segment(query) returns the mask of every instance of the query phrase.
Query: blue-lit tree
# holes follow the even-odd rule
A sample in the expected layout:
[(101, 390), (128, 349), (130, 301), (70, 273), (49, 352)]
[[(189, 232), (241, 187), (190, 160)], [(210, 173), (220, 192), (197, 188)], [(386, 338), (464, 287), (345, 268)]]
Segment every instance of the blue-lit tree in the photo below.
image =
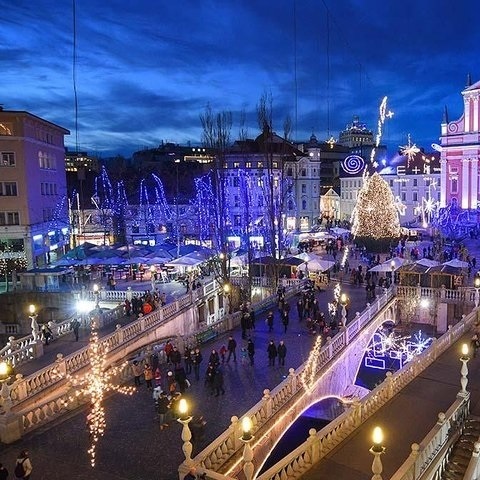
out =
[(213, 229), (214, 246), (218, 252), (221, 263), (221, 270), (220, 277), (224, 283), (228, 282), (229, 274), (227, 262), (229, 254), (227, 240), (227, 221), (228, 217), (226, 195), (225, 154), (230, 145), (230, 136), (232, 124), (232, 117), (231, 112), (224, 112), (214, 113), (208, 104), (204, 113), (200, 115), (200, 119), (203, 131), (202, 134), (202, 142), (205, 147), (215, 151), (214, 167), (212, 171), (212, 185), (215, 201), (215, 208), (213, 218)]

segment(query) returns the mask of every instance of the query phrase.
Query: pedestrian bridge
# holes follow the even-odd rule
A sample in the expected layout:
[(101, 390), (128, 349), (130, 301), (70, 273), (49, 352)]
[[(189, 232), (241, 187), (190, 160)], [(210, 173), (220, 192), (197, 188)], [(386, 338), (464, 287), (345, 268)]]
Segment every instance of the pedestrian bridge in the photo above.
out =
[[(184, 449), (186, 459), (179, 468), (180, 480), (193, 465), (206, 474), (208, 479), (237, 479), (278, 480), (299, 478), (337, 446), (349, 435), (391, 399), (467, 331), (476, 319), (476, 312), (472, 313), (450, 329), (428, 349), (393, 375), (389, 371), (384, 382), (363, 398), (345, 398), (350, 386), (354, 384), (366, 348), (375, 332), (384, 322), (395, 320), (397, 298), (390, 289), (363, 312), (359, 314), (332, 339), (312, 353), (308, 361), (296, 370), (291, 369), (287, 379), (271, 391), (265, 390), (262, 399), (245, 414), (252, 422), (252, 440), (246, 445), (242, 438), (242, 418), (232, 417), (230, 427), (192, 460), (189, 455), (189, 449)], [(310, 407), (328, 397), (336, 397), (348, 403), (352, 406), (318, 433), (311, 428), (309, 438), (301, 445), (275, 465), (260, 474), (263, 465), (274, 448), (291, 425)], [(428, 447), (419, 460), (426, 462), (432, 454)], [(475, 292), (469, 292), (466, 296), (470, 301)], [(427, 294), (437, 295), (433, 290)], [(404, 288), (402, 294), (409, 295)]]

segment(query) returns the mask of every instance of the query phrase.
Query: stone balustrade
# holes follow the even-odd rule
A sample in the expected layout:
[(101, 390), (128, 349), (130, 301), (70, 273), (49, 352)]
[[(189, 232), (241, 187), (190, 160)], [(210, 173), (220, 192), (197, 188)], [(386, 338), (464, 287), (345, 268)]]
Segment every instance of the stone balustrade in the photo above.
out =
[[(257, 477), (257, 480), (279, 480), (285, 478), (293, 479), (298, 478), (329, 453), (360, 425), (370, 417), (406, 386), (421, 372), (430, 365), (465, 333), (469, 331), (477, 318), (477, 313), (474, 311), (453, 327), (439, 339), (434, 341), (430, 347), (394, 374), (387, 372), (386, 379), (360, 401), (354, 402), (351, 408), (335, 419), (318, 432), (309, 431), (309, 438), (301, 445), (268, 470)], [(401, 468), (391, 480), (416, 480), (420, 478), (418, 473), (414, 476), (412, 472), (424, 472), (431, 464), (440, 446), (445, 444), (446, 434), (460, 417), (464, 418), (468, 412), (468, 400), (464, 398), (457, 398), (446, 414), (441, 416), (441, 423), (435, 426)], [(430, 474), (427, 478), (441, 478)]]
[[(19, 438), (24, 434), (48, 422), (64, 412), (71, 387), (68, 381), (68, 377), (79, 373), (89, 365), (89, 347), (87, 346), (65, 357), (59, 353), (56, 362), (24, 378), (21, 374), (16, 375), (16, 379), (11, 385), (3, 384), (2, 391), (5, 390), (0, 397), (0, 404), (3, 408), (5, 414), (0, 416), (0, 440), (6, 444)], [(118, 326), (115, 332), (100, 339), (101, 347), (107, 350), (109, 356), (114, 354), (116, 350), (121, 349), (127, 354), (126, 348), (130, 342), (144, 335), (147, 330), (154, 329), (191, 306), (193, 300), (198, 297), (187, 295), (188, 299), (182, 298), (175, 302), (166, 305), (150, 313), (123, 327)], [(8, 420), (16, 425), (5, 424)], [(206, 286), (212, 291), (211, 286)], [(200, 290), (197, 295), (201, 294)]]
[[(297, 395), (304, 391), (304, 387), (301, 381), (301, 376), (307, 364), (303, 364), (297, 370), (291, 369), (288, 377), (271, 391), (264, 391), (264, 397), (245, 414), (251, 419), (253, 425), (252, 432), (255, 436), (260, 430), (275, 419), (275, 415)], [(364, 312), (356, 314), (355, 318), (334, 337), (321, 348), (315, 370), (312, 375), (317, 377), (325, 368), (358, 334), (390, 301), (394, 295), (393, 289), (389, 289), (386, 294), (378, 298), (372, 305), (368, 305)], [(221, 435), (194, 458), (193, 463), (200, 468), (218, 472), (237, 460), (240, 456), (241, 442), (237, 441), (241, 434), (238, 421), (233, 417), (231, 426)], [(179, 468), (180, 476), (188, 471), (188, 466), (183, 464)], [(274, 478), (291, 478), (284, 475)]]
[(465, 302), (469, 304), (475, 304), (476, 289), (472, 287), (463, 287), (457, 290), (449, 289), (443, 288), (445, 287), (438, 288), (415, 286), (408, 286), (396, 285), (396, 294), (398, 298), (406, 297), (410, 298), (414, 297), (419, 298), (426, 298), (449, 302)]
[[(391, 478), (391, 480), (419, 480), (422, 478), (441, 478), (450, 455), (449, 454), (459, 437), (461, 427), (468, 416), (470, 407), (469, 396), (458, 396), (446, 413), (441, 412), (438, 416), (438, 421), (431, 431), (427, 434), (420, 444), (414, 443), (411, 448), (411, 453), (404, 463)], [(467, 479), (466, 475), (462, 478)]]

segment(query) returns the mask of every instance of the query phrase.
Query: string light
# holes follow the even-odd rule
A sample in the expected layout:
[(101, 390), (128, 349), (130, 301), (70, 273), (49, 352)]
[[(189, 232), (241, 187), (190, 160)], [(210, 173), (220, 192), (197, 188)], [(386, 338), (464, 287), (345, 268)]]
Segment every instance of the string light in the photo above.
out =
[(310, 393), (314, 387), (317, 381), (316, 376), (317, 371), (320, 364), (320, 354), (322, 342), (322, 336), (318, 335), (310, 353), (304, 368), (300, 376), (300, 380), (304, 387), (307, 392)]
[(405, 364), (409, 362), (416, 356), (420, 354), (431, 345), (433, 338), (424, 336), (421, 330), (411, 335), (407, 335), (403, 336), (382, 328), (377, 331), (373, 336), (372, 340), (366, 350), (363, 364), (367, 367), (383, 370), (387, 368), (386, 359), (396, 360), (400, 362), (400, 369)]
[(105, 410), (103, 403), (106, 393), (111, 392), (116, 392), (128, 395), (132, 395), (136, 391), (135, 387), (124, 386), (113, 383), (114, 378), (121, 373), (128, 364), (127, 361), (118, 366), (108, 366), (106, 360), (108, 349), (105, 343), (100, 343), (94, 320), (92, 322), (92, 327), (89, 345), (89, 351), (90, 369), (85, 375), (79, 376), (71, 376), (67, 375), (67, 379), (76, 390), (75, 394), (70, 396), (64, 400), (64, 404), (68, 404), (81, 397), (88, 397), (90, 402), (90, 411), (87, 417), (87, 421), (90, 438), (90, 446), (87, 451), (90, 457), (91, 468), (95, 467), (97, 443), (104, 433), (106, 427)]
[(394, 238), (398, 238), (401, 232), (399, 218), (393, 194), (387, 182), (376, 172), (371, 176), (366, 177), (357, 197), (357, 202), (352, 213), (352, 234), (356, 237), (362, 237), (378, 239)]
[(410, 162), (414, 160), (415, 156), (419, 153), (420, 153), (420, 149), (414, 144), (411, 143), (411, 139), (410, 132), (407, 137), (408, 141), (407, 145), (403, 146), (400, 146), (400, 150), (401, 154), (407, 157), (407, 168), (411, 167), (410, 166)]
[(380, 105), (379, 110), (379, 118), (377, 124), (377, 132), (375, 138), (375, 147), (371, 150), (370, 160), (371, 164), (376, 168), (378, 167), (378, 162), (375, 161), (375, 156), (376, 150), (379, 146), (383, 133), (383, 127), (386, 118), (391, 119), (395, 113), (387, 109), (387, 103), (388, 97), (384, 96)]

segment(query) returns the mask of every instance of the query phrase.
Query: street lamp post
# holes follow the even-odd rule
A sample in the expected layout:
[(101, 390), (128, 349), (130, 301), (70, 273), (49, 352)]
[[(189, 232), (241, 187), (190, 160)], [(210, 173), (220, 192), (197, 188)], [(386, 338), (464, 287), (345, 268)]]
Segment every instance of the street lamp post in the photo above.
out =
[(392, 259), (390, 263), (391, 271), (391, 280), (392, 286), (395, 282), (395, 261)]
[(179, 410), (180, 416), (177, 421), (183, 425), (181, 437), (182, 441), (183, 441), (182, 450), (185, 456), (185, 464), (188, 466), (192, 466), (193, 462), (191, 456), (193, 447), (191, 441), (192, 435), (189, 426), (190, 421), (192, 420), (192, 416), (188, 416), (188, 404), (185, 398), (179, 401)]
[(0, 391), (1, 405), (6, 413), (9, 412), (12, 406), (12, 401), (10, 395), (10, 389), (8, 385), (8, 381), (12, 373), (12, 368), (10, 364), (4, 361), (0, 362), (0, 380), (1, 386)]
[(29, 317), (31, 321), (31, 327), (33, 339), (34, 342), (37, 342), (40, 338), (40, 331), (39, 326), (37, 320), (36, 321), (37, 317), (36, 309), (35, 305), (31, 304), (29, 307)]
[(177, 259), (180, 255), (180, 235), (179, 212), (179, 167), (180, 159), (175, 159), (176, 171), (176, 202), (175, 200), (176, 208), (176, 224), (177, 244)]
[(466, 389), (468, 382), (468, 368), (467, 364), (470, 358), (469, 355), (469, 350), (468, 346), (465, 342), (462, 347), (460, 360), (462, 364), (461, 371), (461, 377), (460, 381), (461, 385), (461, 389), (457, 396), (465, 397), (469, 395)]
[(342, 316), (341, 323), (343, 323), (339, 326), (342, 327), (346, 326), (347, 316), (346, 306), (348, 303), (348, 298), (346, 294), (344, 293), (342, 293), (340, 297), (340, 303), (342, 306)]
[(478, 276), (476, 276), (474, 281), (475, 293), (475, 308), (478, 308), (480, 301), (480, 277)]
[(225, 313), (229, 314), (230, 312), (230, 301), (231, 287), (230, 283), (226, 283), (223, 285), (224, 297), (224, 303), (225, 301), (224, 309)]
[(253, 452), (251, 448), (250, 443), (255, 437), (251, 434), (252, 426), (252, 422), (250, 417), (244, 417), (242, 421), (242, 428), (243, 434), (240, 439), (245, 445), (243, 453), (243, 459), (244, 463), (243, 470), (246, 480), (252, 480), (254, 471), (253, 456)]
[(373, 445), (369, 450), (374, 457), (372, 465), (372, 471), (373, 475), (371, 480), (382, 480), (381, 474), (383, 470), (383, 464), (382, 466), (381, 456), (385, 451), (383, 444), (383, 433), (381, 428), (377, 426), (373, 431)]

